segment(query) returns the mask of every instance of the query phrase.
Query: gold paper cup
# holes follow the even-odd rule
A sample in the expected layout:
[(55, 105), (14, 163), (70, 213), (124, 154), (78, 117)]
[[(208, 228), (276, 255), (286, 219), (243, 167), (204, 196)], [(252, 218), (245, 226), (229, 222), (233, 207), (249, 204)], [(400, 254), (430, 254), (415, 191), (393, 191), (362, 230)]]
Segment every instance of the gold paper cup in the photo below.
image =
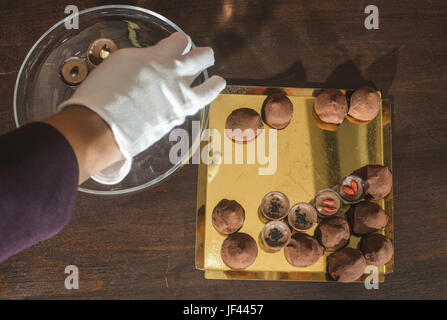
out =
[(346, 119), (350, 122), (354, 124), (364, 125), (368, 124), (374, 120), (374, 119), (367, 121), (365, 121), (359, 120), (349, 115), (346, 115)]
[(312, 115), (315, 122), (318, 127), (323, 130), (330, 131), (336, 131), (340, 125), (341, 124), (337, 124), (331, 123), (323, 122), (319, 117), (315, 111), (315, 108), (312, 108)]

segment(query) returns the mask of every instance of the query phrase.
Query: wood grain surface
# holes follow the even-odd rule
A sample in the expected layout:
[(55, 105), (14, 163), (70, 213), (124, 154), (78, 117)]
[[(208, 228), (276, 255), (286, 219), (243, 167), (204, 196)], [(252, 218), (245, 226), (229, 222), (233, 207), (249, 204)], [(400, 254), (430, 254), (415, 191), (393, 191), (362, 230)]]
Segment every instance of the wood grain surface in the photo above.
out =
[[(393, 101), (393, 140), (395, 251), (395, 270), (377, 290), (367, 290), (360, 284), (313, 283), (253, 281), (213, 281), (204, 279), (203, 273), (194, 268), (195, 219), (197, 180), (197, 166), (191, 165), (184, 167), (163, 183), (149, 190), (128, 196), (102, 197), (80, 194), (71, 222), (60, 234), (0, 263), (0, 298), (80, 299), (346, 299), (447, 298), (447, 85), (447, 2), (443, 0), (422, 1), (400, 0), (374, 0), (380, 11), (380, 30), (366, 30), (363, 25), (367, 1), (341, 0), (302, 1), (294, 0), (200, 0), (124, 1), (114, 3), (137, 5), (158, 12), (175, 22), (188, 33), (198, 45), (214, 47), (217, 65), (209, 71), (227, 78), (229, 84), (356, 88), (364, 84), (373, 84)], [(2, 0), (0, 7), (0, 134), (14, 129), (13, 112), (13, 89), (20, 65), (35, 41), (50, 27), (65, 16), (64, 7), (74, 3), (81, 9), (112, 3), (108, 1)], [(64, 287), (66, 265), (77, 265), (80, 270), (80, 290), (68, 291)]]

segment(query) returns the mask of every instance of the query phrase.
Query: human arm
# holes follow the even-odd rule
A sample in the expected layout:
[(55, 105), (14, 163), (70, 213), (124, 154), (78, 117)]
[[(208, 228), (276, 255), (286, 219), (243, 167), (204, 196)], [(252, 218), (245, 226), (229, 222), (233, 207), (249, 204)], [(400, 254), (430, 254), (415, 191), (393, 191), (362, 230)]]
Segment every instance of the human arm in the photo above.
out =
[[(176, 125), (181, 124), (186, 116), (194, 114), (214, 99), (225, 86), (224, 79), (215, 76), (198, 87), (191, 88), (192, 81), (205, 69), (214, 64), (214, 54), (210, 48), (197, 48), (186, 55), (190, 47), (190, 39), (177, 34), (170, 37), (170, 41), (163, 41), (152, 48), (119, 50), (98, 67), (92, 73), (76, 91), (72, 98), (61, 105), (58, 113), (40, 122), (25, 126), (0, 137), (1, 158), (0, 163), (0, 261), (58, 233), (70, 220), (77, 193), (77, 186), (91, 176), (124, 158), (128, 164), (133, 157), (160, 139)], [(107, 78), (120, 80), (108, 82)]]

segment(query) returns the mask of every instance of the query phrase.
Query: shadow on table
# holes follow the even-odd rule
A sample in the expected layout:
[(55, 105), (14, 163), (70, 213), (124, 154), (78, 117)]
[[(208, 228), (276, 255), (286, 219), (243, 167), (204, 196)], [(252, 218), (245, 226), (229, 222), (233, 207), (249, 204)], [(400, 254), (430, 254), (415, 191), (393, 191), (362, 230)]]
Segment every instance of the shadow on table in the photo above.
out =
[(380, 57), (368, 67), (363, 74), (352, 60), (349, 60), (335, 68), (325, 82), (313, 82), (307, 81), (307, 73), (300, 59), (284, 71), (273, 76), (261, 79), (239, 78), (227, 78), (227, 82), (232, 85), (268, 86), (273, 87), (288, 87), (311, 88), (334, 88), (355, 89), (362, 86), (372, 86), (381, 91), (384, 97), (389, 98), (388, 94), (395, 76), (397, 61), (397, 50), (394, 49), (385, 55)]

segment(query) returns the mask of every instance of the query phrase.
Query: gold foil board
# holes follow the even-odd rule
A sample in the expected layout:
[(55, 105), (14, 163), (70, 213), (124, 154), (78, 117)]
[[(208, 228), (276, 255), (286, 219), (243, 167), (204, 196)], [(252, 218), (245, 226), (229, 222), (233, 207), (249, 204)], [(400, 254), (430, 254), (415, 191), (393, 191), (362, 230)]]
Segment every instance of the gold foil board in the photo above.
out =
[[(224, 198), (238, 201), (245, 208), (246, 218), (244, 225), (240, 231), (249, 234), (259, 243), (259, 234), (265, 224), (258, 216), (258, 210), (262, 197), (268, 192), (276, 190), (286, 193), (292, 205), (298, 202), (310, 202), (319, 190), (336, 186), (342, 177), (367, 164), (378, 164), (387, 165), (391, 170), (391, 140), (390, 105), (388, 101), (383, 100), (381, 113), (369, 124), (353, 124), (346, 119), (335, 132), (319, 129), (312, 116), (313, 103), (319, 89), (279, 88), (286, 92), (294, 106), (293, 120), (285, 130), (275, 130), (265, 125), (264, 131), (257, 139), (265, 139), (267, 152), (269, 147), (269, 130), (277, 131), (277, 169), (273, 175), (259, 175), (258, 169), (268, 167), (256, 159), (255, 164), (246, 164), (246, 152), (256, 140), (243, 145), (245, 164), (212, 163), (208, 165), (202, 162), (199, 166), (196, 259), (196, 268), (205, 271), (205, 277), (209, 279), (243, 279), (321, 281), (329, 281), (326, 272), (326, 263), (327, 253), (314, 265), (304, 268), (293, 267), (285, 259), (283, 250), (273, 253), (265, 251), (258, 245), (258, 257), (252, 265), (243, 270), (232, 270), (223, 263), (220, 254), (221, 246), (226, 237), (215, 230), (211, 222), (211, 214), (217, 203)], [(260, 113), (266, 94), (273, 88), (228, 86), (225, 90), (211, 105), (209, 117), (208, 128), (217, 130), (220, 134), (220, 138), (212, 137), (211, 142), (207, 141), (202, 142), (202, 151), (205, 147), (224, 156), (227, 151), (224, 139), (229, 140), (224, 132), (226, 119), (233, 110), (243, 107), (252, 108)], [(385, 209), (390, 218), (387, 227), (381, 232), (392, 239), (393, 224), (392, 213), (392, 195), (387, 198), (376, 202)], [(379, 277), (382, 282), (386, 273), (392, 272), (393, 260), (385, 266), (379, 266)], [(360, 238), (352, 236), (349, 247), (357, 247)], [(235, 143), (231, 143), (233, 160), (236, 150)], [(316, 224), (306, 233), (313, 235)]]

